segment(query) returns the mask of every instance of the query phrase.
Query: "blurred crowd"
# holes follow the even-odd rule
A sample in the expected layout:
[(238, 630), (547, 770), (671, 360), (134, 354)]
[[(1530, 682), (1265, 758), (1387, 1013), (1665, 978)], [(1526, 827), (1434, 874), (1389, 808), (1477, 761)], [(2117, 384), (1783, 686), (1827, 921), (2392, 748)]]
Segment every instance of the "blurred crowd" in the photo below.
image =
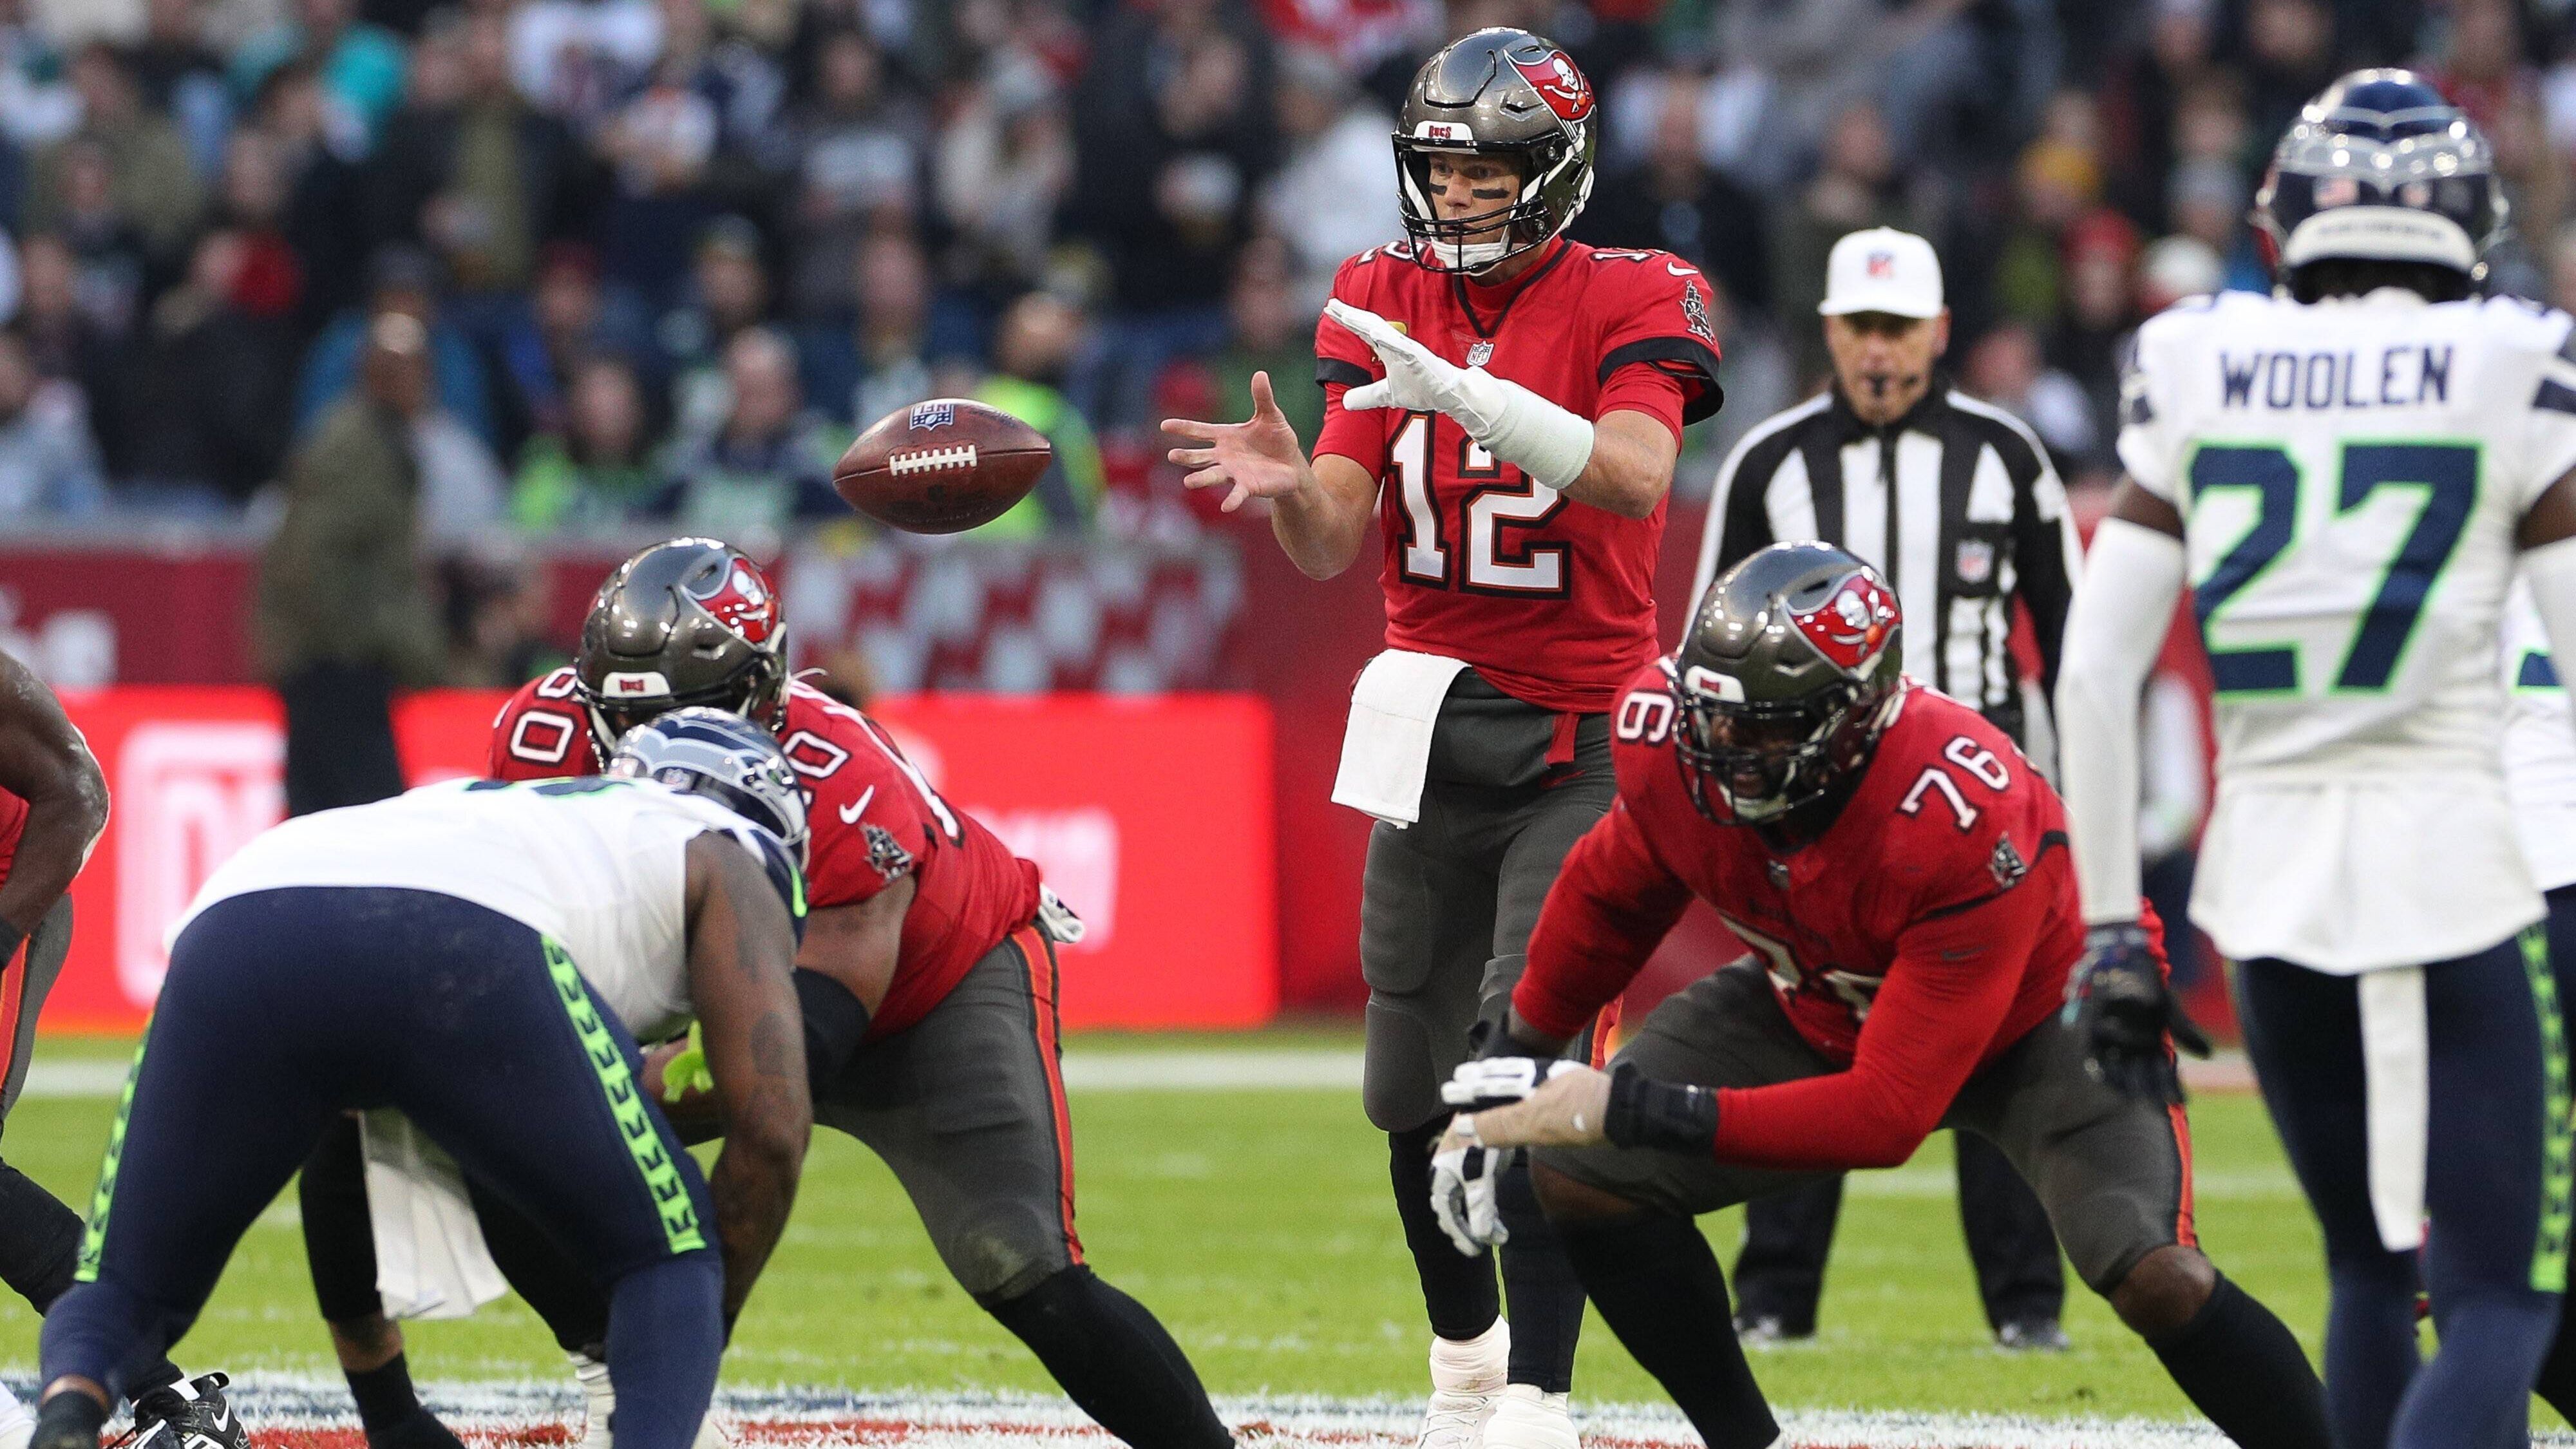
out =
[(756, 543), (850, 517), (829, 491), (829, 466), (857, 429), (923, 396), (976, 395), (1030, 421), (1056, 443), (1056, 475), (992, 530), (1008, 536), (1188, 531), (1211, 516), (1179, 493), (1149, 429), (1164, 414), (1243, 416), (1251, 372), (1268, 369), (1303, 437), (1317, 425), (1311, 329), (1338, 261), (1399, 233), (1388, 133), (1407, 79), (1432, 47), (1482, 24), (1523, 24), (1568, 45), (1605, 97), (1600, 175), (1578, 239), (1673, 249), (1719, 282), (1728, 408), (1695, 436), (1683, 485), (1704, 489), (1727, 440), (1822, 379), (1815, 306), (1831, 241), (1876, 223), (1924, 232), (1941, 246), (1958, 325), (1950, 362), (1965, 386), (2026, 416), (2074, 479), (2108, 476), (2119, 343), (2141, 318), (2183, 294), (2266, 282), (2244, 220), (2269, 145), (2302, 101), (2347, 66), (2405, 61), (2426, 69), (2494, 138), (2515, 211), (2496, 286), (2576, 304), (2576, 24), (2557, 0), (947, 0), (0, 0), (0, 519), (233, 518), (353, 468), (415, 496), (424, 539), (669, 525)]

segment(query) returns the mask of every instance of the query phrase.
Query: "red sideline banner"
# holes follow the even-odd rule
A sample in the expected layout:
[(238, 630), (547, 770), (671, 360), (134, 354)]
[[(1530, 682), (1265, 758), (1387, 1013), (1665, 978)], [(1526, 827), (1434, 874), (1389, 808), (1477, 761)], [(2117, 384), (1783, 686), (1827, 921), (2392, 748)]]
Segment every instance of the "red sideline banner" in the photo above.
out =
[[(870, 707), (938, 790), (1040, 866), (1050, 884), (1088, 923), (1086, 941), (1063, 952), (1063, 1018), (1067, 1027), (1224, 1028), (1262, 1024), (1278, 1010), (1271, 713), (1259, 697), (1200, 693), (1127, 700), (1093, 696), (884, 698)], [(105, 770), (114, 806), (107, 831), (74, 887), (75, 943), (42, 1017), (47, 1030), (133, 1031), (143, 1024), (167, 965), (164, 934), (214, 867), (282, 815), (282, 720), (273, 694), (250, 687), (128, 686), (70, 695), (64, 701)], [(396, 734), (413, 784), (482, 773), (500, 691), (429, 691), (403, 699)]]

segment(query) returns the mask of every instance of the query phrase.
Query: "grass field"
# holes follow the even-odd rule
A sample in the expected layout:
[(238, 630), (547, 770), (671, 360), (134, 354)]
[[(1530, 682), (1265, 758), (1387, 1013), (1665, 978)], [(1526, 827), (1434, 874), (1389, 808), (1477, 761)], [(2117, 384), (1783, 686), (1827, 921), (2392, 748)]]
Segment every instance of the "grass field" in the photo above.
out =
[[(1074, 1090), (1083, 1238), (1098, 1271), (1159, 1312), (1219, 1395), (1414, 1396), (1424, 1384), (1422, 1309), (1389, 1207), (1384, 1148), (1347, 1089)], [(2080, 1283), (2069, 1292), (2070, 1354), (2014, 1357), (1991, 1350), (1964, 1257), (1944, 1137), (1903, 1168), (1856, 1177), (1846, 1205), (1817, 1340), (1757, 1355), (1756, 1372), (1784, 1406), (2174, 1419), (2190, 1412), (2152, 1357)], [(818, 1131), (791, 1228), (741, 1324), (725, 1367), (728, 1384), (835, 1386), (859, 1390), (1044, 1391), (1051, 1386), (1032, 1358), (949, 1282), (892, 1177), (853, 1141)], [(2315, 1353), (2325, 1303), (2316, 1232), (2258, 1102), (2251, 1095), (2204, 1093), (2194, 1102), (2201, 1236), (2216, 1262), (2280, 1313)], [(309, 1293), (291, 1191), (246, 1239), (179, 1361), (195, 1368), (321, 1373), (331, 1366)], [(511, 1297), (471, 1320), (412, 1326), (413, 1373), (434, 1380), (557, 1378), (562, 1361), (536, 1319)], [(77, 1206), (85, 1205), (113, 1102), (30, 1097), (9, 1120), (5, 1157)], [(1184, 1051), (1273, 1052), (1355, 1048), (1356, 1035), (1334, 1028), (1223, 1038), (1074, 1038), (1067, 1051), (1078, 1064)], [(1576, 1374), (1579, 1399), (1644, 1403), (1661, 1396), (1594, 1318)], [(32, 1374), (37, 1319), (13, 1295), (0, 1297), (0, 1368), (22, 1385)], [(73, 1038), (45, 1043), (39, 1062), (120, 1055), (121, 1043)], [(1732, 1261), (1739, 1214), (1704, 1220), (1723, 1260)]]

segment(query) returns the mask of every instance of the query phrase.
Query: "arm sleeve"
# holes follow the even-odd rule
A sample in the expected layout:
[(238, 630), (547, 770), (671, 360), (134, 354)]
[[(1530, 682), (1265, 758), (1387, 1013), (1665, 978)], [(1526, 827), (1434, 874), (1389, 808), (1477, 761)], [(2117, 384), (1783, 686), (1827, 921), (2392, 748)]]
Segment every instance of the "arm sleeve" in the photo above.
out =
[(1655, 856), (1623, 800), (1575, 844), (1548, 895), (1527, 949), (1527, 962), (1511, 999), (1515, 1014), (1537, 1030), (1561, 1039), (1575, 1036), (1602, 1006), (1615, 999), (1643, 966), (1690, 901), (1691, 893)]
[(1841, 1169), (1887, 1167), (1903, 1163), (1935, 1128), (2003, 1024), (2019, 991), (2025, 964), (2041, 933), (2051, 900), (2047, 889), (2011, 889), (1972, 906), (1928, 916), (1899, 935), (1896, 955), (1860, 1033), (1851, 1069), (1769, 1086), (1719, 1089), (1715, 1154), (1730, 1163), (1764, 1167)]
[(1770, 478), (1745, 474), (1744, 465), (1756, 435), (1748, 433), (1729, 453), (1718, 474), (1707, 515), (1689, 599), (1693, 610), (1717, 575), (1750, 554), (1774, 542), (1766, 498)]
[(2138, 837), (2141, 690), (2162, 646), (2185, 575), (2184, 541), (2123, 519), (2107, 518), (2097, 528), (2082, 587), (2076, 591), (2066, 628), (2065, 654), (2055, 698), (2061, 780), (2087, 923), (2133, 920), (2137, 917), (2141, 870)]

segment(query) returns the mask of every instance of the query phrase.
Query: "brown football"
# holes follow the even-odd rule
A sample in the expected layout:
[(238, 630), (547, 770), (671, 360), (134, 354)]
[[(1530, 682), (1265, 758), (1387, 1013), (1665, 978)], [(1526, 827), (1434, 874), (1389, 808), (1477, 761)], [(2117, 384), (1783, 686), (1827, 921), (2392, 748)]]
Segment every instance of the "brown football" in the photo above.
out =
[(896, 410), (873, 424), (852, 443), (834, 468), (834, 488), (854, 509), (889, 527), (922, 534), (949, 534), (973, 528), (1001, 516), (1028, 494), (1049, 464), (1052, 449), (1046, 438), (1023, 422), (987, 404), (963, 398), (941, 398)]

